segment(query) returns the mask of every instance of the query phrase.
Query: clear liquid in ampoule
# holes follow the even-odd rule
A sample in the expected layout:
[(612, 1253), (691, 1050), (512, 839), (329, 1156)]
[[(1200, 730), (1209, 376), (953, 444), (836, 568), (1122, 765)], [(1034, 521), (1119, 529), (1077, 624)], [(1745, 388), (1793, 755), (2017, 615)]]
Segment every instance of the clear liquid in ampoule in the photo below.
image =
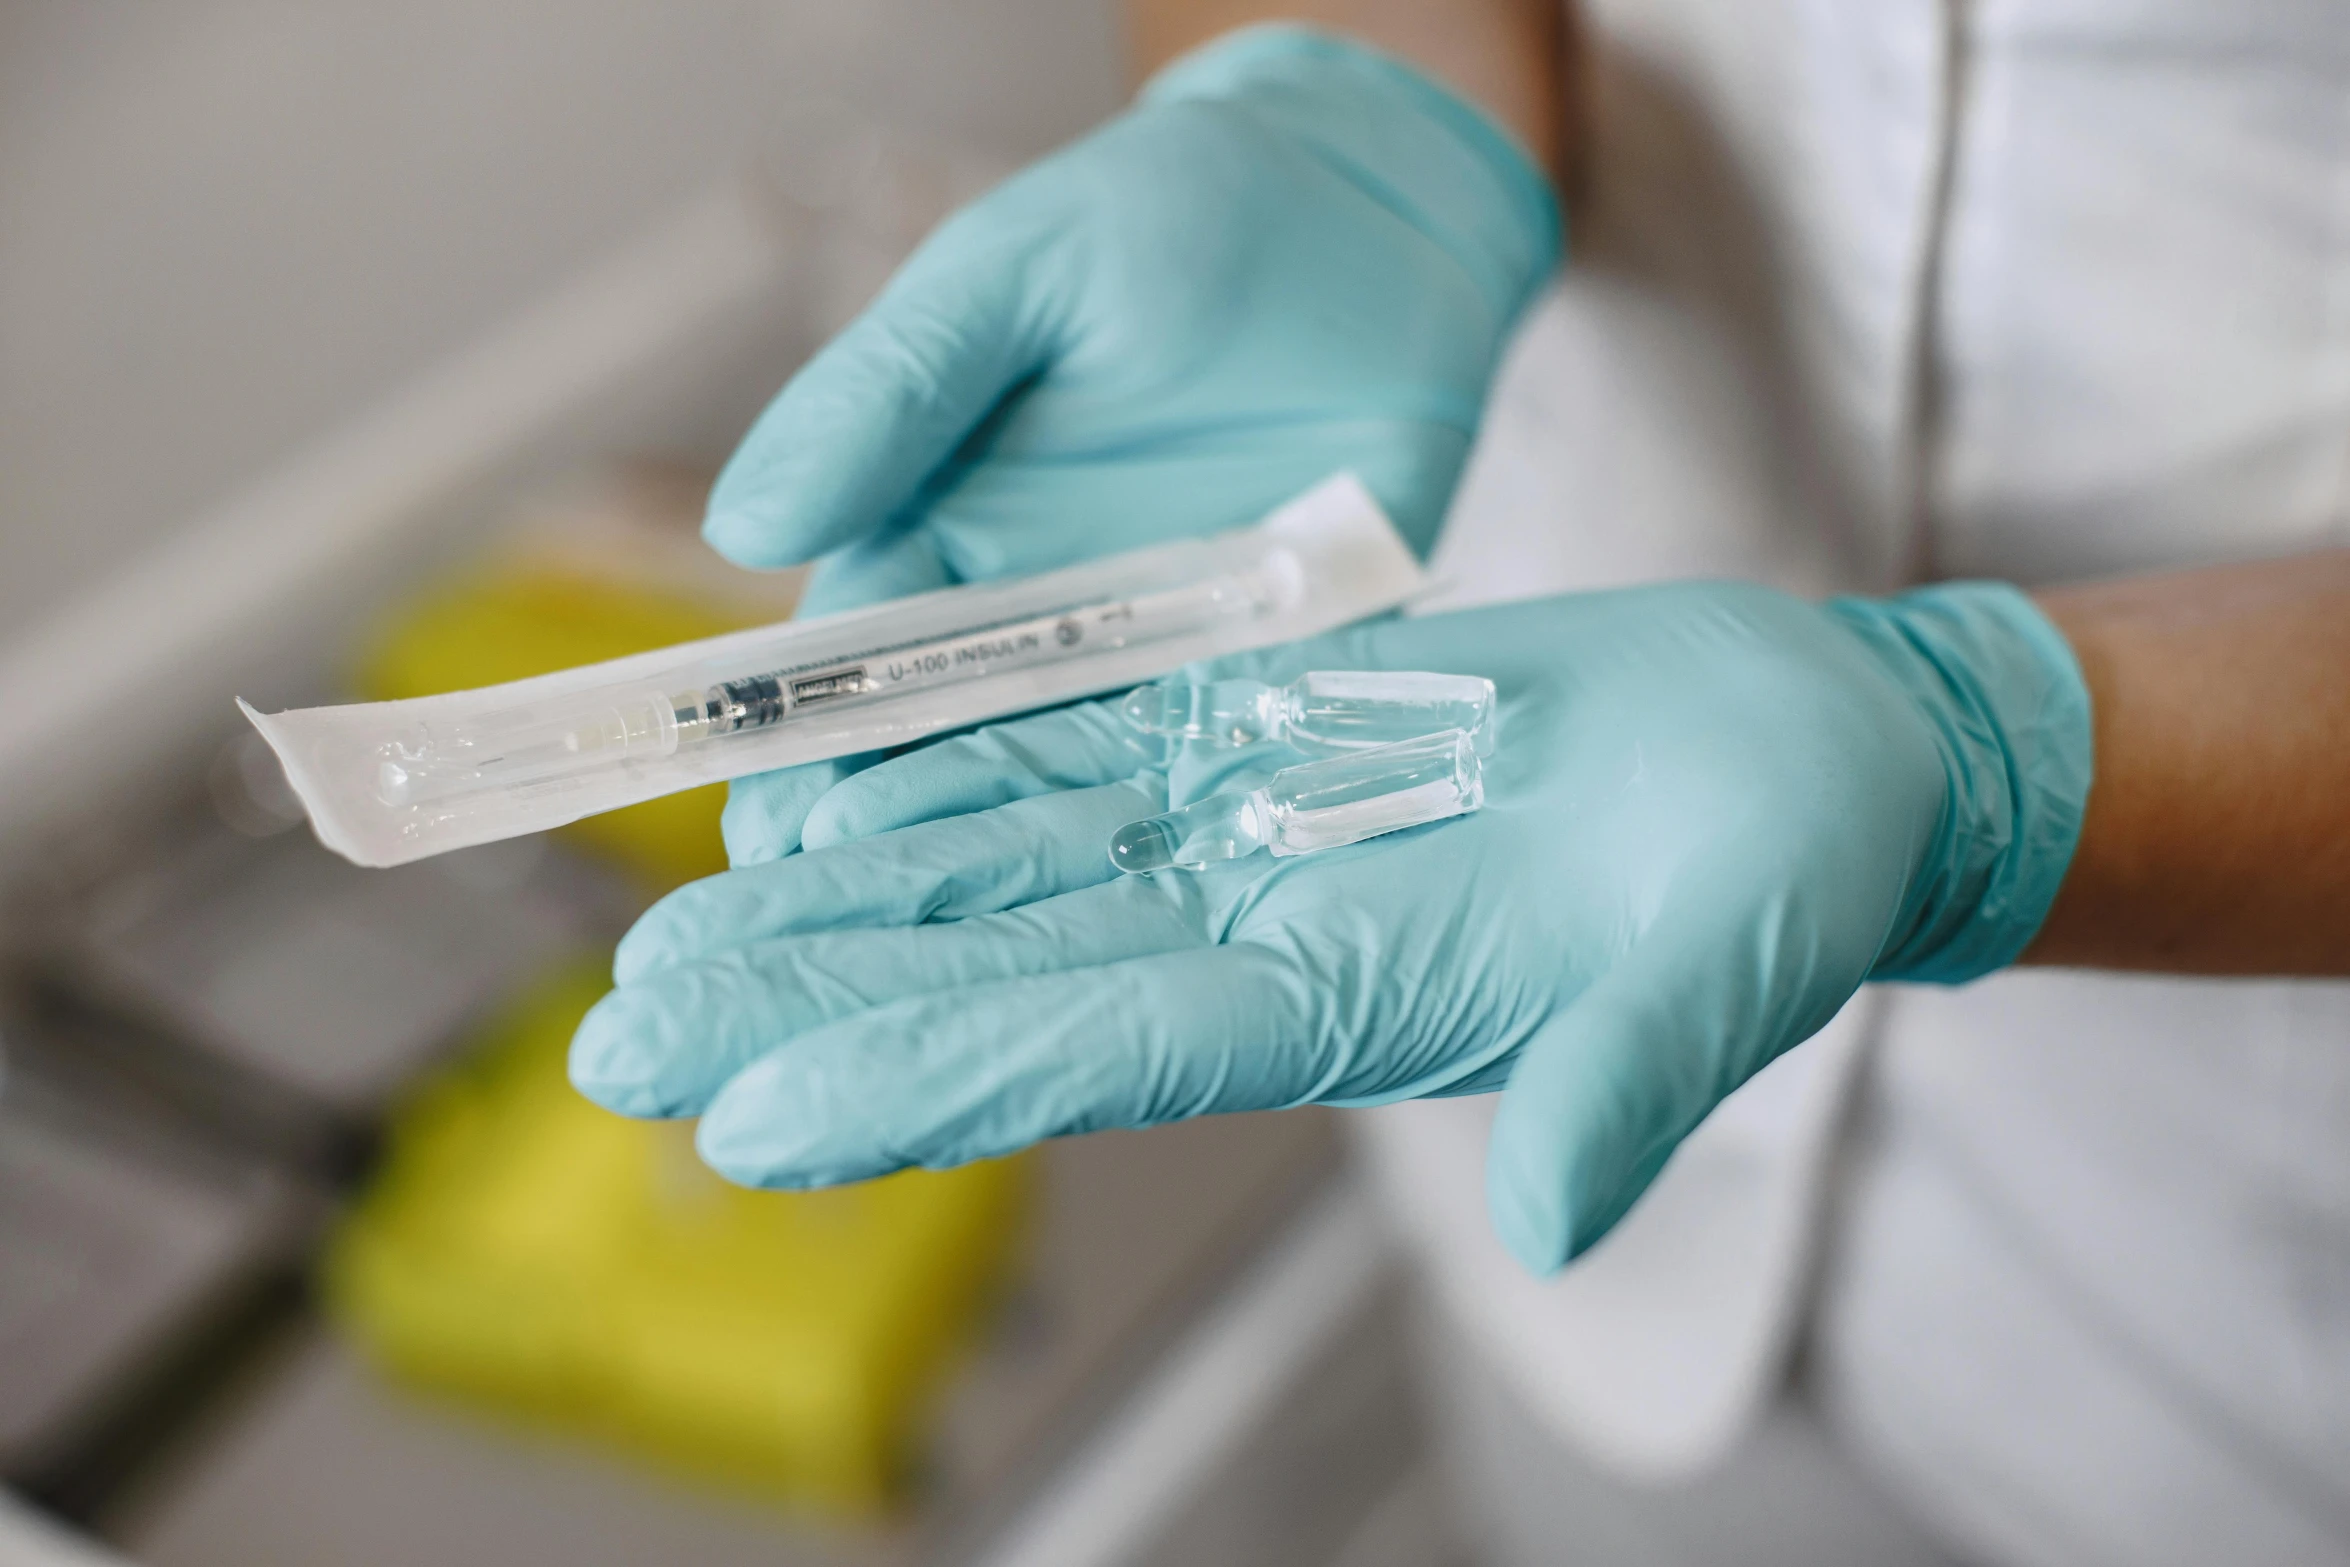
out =
[(1148, 734), (1227, 745), (1278, 739), (1309, 753), (1338, 754), (1456, 729), (1469, 734), (1479, 755), (1491, 754), (1495, 724), (1495, 687), (1481, 677), (1410, 671), (1314, 671), (1283, 688), (1247, 680), (1142, 686), (1122, 698), (1120, 709), (1127, 721)]
[(1109, 856), (1121, 871), (1140, 875), (1164, 869), (1195, 869), (1267, 849), (1280, 858), (1341, 846), (1480, 809), (1484, 801), (1482, 766), (1471, 735), (1451, 730), (1313, 762), (1277, 772), (1260, 790), (1213, 795), (1175, 811), (1125, 825), (1113, 835)]

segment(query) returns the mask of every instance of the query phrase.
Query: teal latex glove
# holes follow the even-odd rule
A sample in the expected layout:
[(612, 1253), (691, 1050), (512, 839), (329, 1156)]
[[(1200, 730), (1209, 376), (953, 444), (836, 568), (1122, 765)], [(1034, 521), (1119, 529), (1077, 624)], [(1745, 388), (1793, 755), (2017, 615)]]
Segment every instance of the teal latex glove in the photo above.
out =
[[(1339, 468), (1354, 469), (1423, 552), (1433, 537), (1472, 440), (1507, 329), (1559, 257), (1561, 220), (1547, 185), (1522, 152), (1481, 113), (1403, 64), (1335, 36), (1280, 25), (1236, 32), (1169, 65), (1125, 114), (955, 215), (923, 245), (867, 311), (796, 376), (752, 429), (714, 487), (705, 537), (734, 561), (767, 568), (823, 557), (803, 607), (815, 614), (954, 583), (1026, 574), (1168, 539), (1243, 526)], [(792, 851), (807, 806), (855, 762), (778, 772), (738, 784), (724, 826), (736, 864)]]
[(702, 1115), (700, 1149), (722, 1174), (757, 1185), (810, 1186), (1002, 1154), (1055, 1134), (1310, 1102), (1351, 1105), (1506, 1087), (1490, 1143), (1489, 1198), (1500, 1235), (1530, 1268), (1552, 1270), (1606, 1233), (1696, 1123), (1739, 1084), (1823, 1025), (1868, 977), (1961, 981), (2012, 961), (2039, 927), (2071, 856), (2089, 782), (2089, 700), (2067, 645), (2021, 594), (1980, 584), (1819, 607), (1760, 588), (1713, 583), (1561, 598), (1380, 625), (1217, 663), (1200, 673), (1285, 681), (1310, 668), (1418, 669), (1485, 675), (1499, 687), (1499, 732), (1483, 812), (1324, 853), (1128, 879), (1110, 874), (1103, 850), (1115, 825), (1295, 761), (1278, 747), (1182, 750), (1165, 772), (1147, 762), (1107, 703), (1046, 713), (911, 752), (840, 784), (809, 817), (806, 853), (685, 887), (651, 910), (620, 947), (617, 988), (583, 1023), (571, 1060), (581, 1090), (625, 1113)]

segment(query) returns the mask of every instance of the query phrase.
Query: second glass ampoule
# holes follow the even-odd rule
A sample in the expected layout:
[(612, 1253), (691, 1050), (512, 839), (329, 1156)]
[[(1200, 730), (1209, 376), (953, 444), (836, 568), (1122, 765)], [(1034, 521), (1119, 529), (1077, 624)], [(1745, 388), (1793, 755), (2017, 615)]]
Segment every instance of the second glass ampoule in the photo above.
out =
[(1339, 754), (1456, 729), (1468, 735), (1478, 755), (1492, 753), (1496, 705), (1494, 683), (1481, 677), (1422, 672), (1375, 671), (1314, 671), (1281, 688), (1243, 679), (1196, 684), (1156, 684), (1139, 687), (1122, 699), (1119, 709), (1128, 722), (1148, 734), (1233, 746), (1272, 739), (1310, 753)]
[(1266, 849), (1279, 858), (1338, 847), (1405, 828), (1477, 811), (1484, 803), (1482, 767), (1471, 735), (1456, 729), (1282, 769), (1258, 790), (1215, 794), (1183, 808), (1125, 825), (1113, 836), (1109, 856), (1120, 871), (1140, 875), (1166, 869), (1197, 869)]

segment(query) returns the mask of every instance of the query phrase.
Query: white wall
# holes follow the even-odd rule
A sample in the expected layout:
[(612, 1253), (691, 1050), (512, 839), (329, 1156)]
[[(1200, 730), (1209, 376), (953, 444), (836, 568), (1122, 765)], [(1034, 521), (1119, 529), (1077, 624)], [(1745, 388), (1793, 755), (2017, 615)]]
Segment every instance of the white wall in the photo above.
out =
[(682, 201), (714, 176), (743, 163), (802, 168), (829, 155), (813, 138), (827, 104), (952, 148), (1010, 161), (1045, 149), (1113, 109), (1121, 92), (1111, 0), (169, 0), (0, 0), (0, 643), (52, 605)]

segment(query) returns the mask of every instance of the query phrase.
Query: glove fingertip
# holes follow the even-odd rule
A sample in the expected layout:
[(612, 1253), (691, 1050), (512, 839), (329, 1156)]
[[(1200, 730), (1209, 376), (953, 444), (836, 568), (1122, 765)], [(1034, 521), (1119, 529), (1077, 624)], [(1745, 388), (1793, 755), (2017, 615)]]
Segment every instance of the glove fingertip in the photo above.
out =
[(637, 1006), (625, 990), (616, 990), (597, 1003), (576, 1028), (568, 1053), (568, 1074), (575, 1089), (590, 1101), (614, 1113), (637, 1118), (657, 1117), (670, 1113), (652, 1079), (642, 1050)]
[(1661, 1136), (1674, 1097), (1666, 1074), (1651, 1074), (1642, 1064), (1653, 1058), (1638, 977), (1618, 972), (1540, 1028), (1524, 1047), (1496, 1111), (1487, 1158), (1487, 1193), (1490, 1218), (1505, 1246), (1531, 1273), (1547, 1277), (1598, 1243), (1646, 1187), (1678, 1139)]
[(642, 915), (620, 939), (614, 948), (612, 972), (615, 985), (623, 987), (636, 983), (648, 974), (675, 961), (675, 943), (671, 940), (663, 904), (657, 904)]
[(795, 528), (768, 508), (750, 508), (738, 504), (718, 505), (715, 500), (700, 529), (704, 541), (732, 564), (754, 570), (771, 570), (803, 564), (815, 553), (804, 547), (803, 530)]
[(803, 850), (816, 850), (852, 842), (884, 832), (1002, 803), (991, 799), (971, 805), (939, 800), (935, 779), (905, 777), (911, 769), (880, 769), (828, 791), (810, 807), (800, 835)]
[(807, 426), (793, 383), (764, 411), (717, 477), (707, 498), (701, 532), (704, 541), (733, 563), (753, 569), (771, 569), (805, 563), (843, 540), (833, 536), (856, 537), (868, 519), (843, 515), (841, 475), (816, 471), (837, 460)]
[(801, 831), (801, 842), (804, 852), (833, 847), (872, 835), (874, 829), (869, 820), (872, 813), (861, 799), (844, 800), (840, 792), (836, 791), (820, 799), (812, 809)]
[(741, 869), (772, 862), (788, 856), (801, 846), (801, 825), (809, 802), (799, 797), (804, 791), (777, 774), (758, 774), (732, 781), (720, 821), (721, 838), (731, 867)]
[(1507, 1136), (1507, 1129), (1497, 1123), (1488, 1152), (1486, 1181), (1489, 1216), (1499, 1239), (1521, 1266), (1536, 1277), (1548, 1277), (1560, 1271), (1577, 1251), (1562, 1175), (1554, 1159), (1540, 1157), (1542, 1151), (1525, 1148), (1525, 1139)]
[(778, 1090), (785, 1086), (772, 1059), (751, 1065), (723, 1087), (705, 1109), (696, 1129), (696, 1153), (712, 1170), (736, 1185), (766, 1189), (804, 1189), (837, 1184), (885, 1172), (835, 1168), (838, 1159), (826, 1159), (820, 1116), (798, 1115), (796, 1096)]
[(796, 564), (872, 540), (895, 518), (968, 434), (1039, 362), (1040, 348), (1029, 340), (1017, 248), (954, 246), (943, 228), (878, 300), (799, 370), (763, 412), (713, 486), (704, 528), (705, 540), (740, 565), (770, 567)]
[(773, 862), (816, 845), (808, 840), (807, 829), (812, 813), (845, 781), (881, 761), (881, 752), (857, 754), (734, 779), (721, 818), (721, 833), (732, 867), (740, 869)]
[(740, 877), (730, 872), (692, 882), (672, 890), (642, 913), (614, 947), (613, 978), (622, 993), (658, 974), (739, 944), (742, 931), (753, 927), (766, 911), (759, 877)]
[(1658, 1177), (1677, 1145), (1672, 1141), (1648, 1154), (1611, 1187), (1604, 1199), (1597, 1198), (1572, 1169), (1572, 1155), (1555, 1149), (1529, 1156), (1515, 1147), (1525, 1139), (1509, 1138), (1498, 1123), (1488, 1159), (1487, 1188), (1489, 1213), (1498, 1237), (1520, 1264), (1537, 1277), (1551, 1277), (1605, 1239)]

